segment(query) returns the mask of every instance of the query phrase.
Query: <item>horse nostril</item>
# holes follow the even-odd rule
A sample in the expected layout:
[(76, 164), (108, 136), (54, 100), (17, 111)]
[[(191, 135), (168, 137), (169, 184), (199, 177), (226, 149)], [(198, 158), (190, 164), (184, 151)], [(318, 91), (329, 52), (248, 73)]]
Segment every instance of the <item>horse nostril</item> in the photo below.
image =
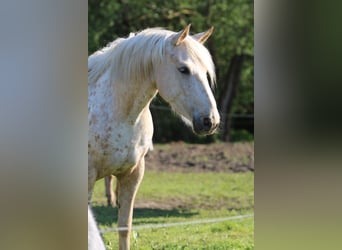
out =
[(218, 124), (215, 119), (213, 119), (209, 117), (200, 117), (198, 118), (194, 117), (193, 120), (193, 129), (196, 134), (204, 135), (213, 134), (215, 131), (218, 125)]
[(207, 118), (203, 118), (203, 123), (204, 127), (209, 128), (213, 127), (212, 126), (212, 122), (210, 118), (206, 117)]

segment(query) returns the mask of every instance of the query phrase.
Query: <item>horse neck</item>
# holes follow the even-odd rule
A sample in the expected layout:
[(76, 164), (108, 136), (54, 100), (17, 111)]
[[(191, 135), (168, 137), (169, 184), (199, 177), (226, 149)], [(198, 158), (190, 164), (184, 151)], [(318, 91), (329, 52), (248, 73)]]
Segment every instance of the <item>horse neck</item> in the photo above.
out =
[(113, 102), (115, 110), (115, 115), (117, 119), (122, 120), (126, 120), (134, 124), (140, 117), (142, 111), (148, 109), (150, 103), (157, 93), (157, 89), (155, 88), (155, 84), (147, 81), (143, 81), (138, 83), (134, 82), (122, 82), (118, 81), (113, 83)]

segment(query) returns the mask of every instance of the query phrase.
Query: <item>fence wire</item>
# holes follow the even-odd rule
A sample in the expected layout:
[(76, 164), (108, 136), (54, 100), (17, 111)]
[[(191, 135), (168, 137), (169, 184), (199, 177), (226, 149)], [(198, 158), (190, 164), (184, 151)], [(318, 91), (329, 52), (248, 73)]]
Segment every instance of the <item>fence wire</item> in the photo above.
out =
[[(171, 223), (151, 224), (142, 225), (132, 226), (131, 230), (134, 231), (134, 230), (155, 229), (165, 228), (172, 227), (182, 226), (200, 224), (216, 223), (225, 221), (241, 219), (254, 217), (254, 214), (247, 214), (245, 215), (240, 215), (229, 217), (218, 218), (206, 219), (194, 220), (190, 221), (186, 221)], [(127, 227), (119, 227), (115, 228), (110, 228), (99, 230), (103, 234), (111, 232), (126, 231), (130, 229)]]

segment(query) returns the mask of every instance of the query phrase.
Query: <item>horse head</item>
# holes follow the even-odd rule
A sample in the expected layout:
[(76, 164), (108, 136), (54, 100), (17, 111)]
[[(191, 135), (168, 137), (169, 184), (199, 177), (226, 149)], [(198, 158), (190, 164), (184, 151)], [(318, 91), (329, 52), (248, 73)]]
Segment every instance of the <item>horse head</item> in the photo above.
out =
[(214, 65), (209, 52), (202, 44), (209, 38), (214, 29), (212, 28), (205, 32), (199, 33), (195, 35), (189, 35), (190, 24), (185, 29), (170, 36), (166, 42), (165, 55), (165, 59), (161, 64), (156, 66), (156, 84), (160, 94), (183, 119), (186, 123), (192, 127), (194, 132), (201, 135), (213, 134), (219, 125), (220, 119), (215, 100), (211, 88), (215, 82), (215, 74)]

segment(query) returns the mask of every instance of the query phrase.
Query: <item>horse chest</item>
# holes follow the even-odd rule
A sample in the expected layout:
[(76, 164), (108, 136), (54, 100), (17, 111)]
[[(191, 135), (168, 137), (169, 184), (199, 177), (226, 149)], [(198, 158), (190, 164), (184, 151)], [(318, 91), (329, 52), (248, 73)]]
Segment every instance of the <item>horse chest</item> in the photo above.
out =
[(149, 133), (148, 131), (121, 123), (122, 124), (113, 124), (113, 129), (104, 133), (92, 133), (90, 130), (89, 137), (89, 144), (90, 150), (88, 147), (89, 161), (90, 167), (96, 168), (98, 179), (111, 174), (119, 174), (124, 172), (135, 166), (146, 153), (152, 144), (152, 131)]
[(125, 129), (120, 132), (114, 133), (110, 138), (109, 143), (110, 143), (108, 155), (111, 163), (115, 170), (120, 169), (124, 170), (133, 166), (136, 165), (141, 158), (145, 154), (148, 147), (150, 143), (147, 138), (143, 135), (133, 130)]

